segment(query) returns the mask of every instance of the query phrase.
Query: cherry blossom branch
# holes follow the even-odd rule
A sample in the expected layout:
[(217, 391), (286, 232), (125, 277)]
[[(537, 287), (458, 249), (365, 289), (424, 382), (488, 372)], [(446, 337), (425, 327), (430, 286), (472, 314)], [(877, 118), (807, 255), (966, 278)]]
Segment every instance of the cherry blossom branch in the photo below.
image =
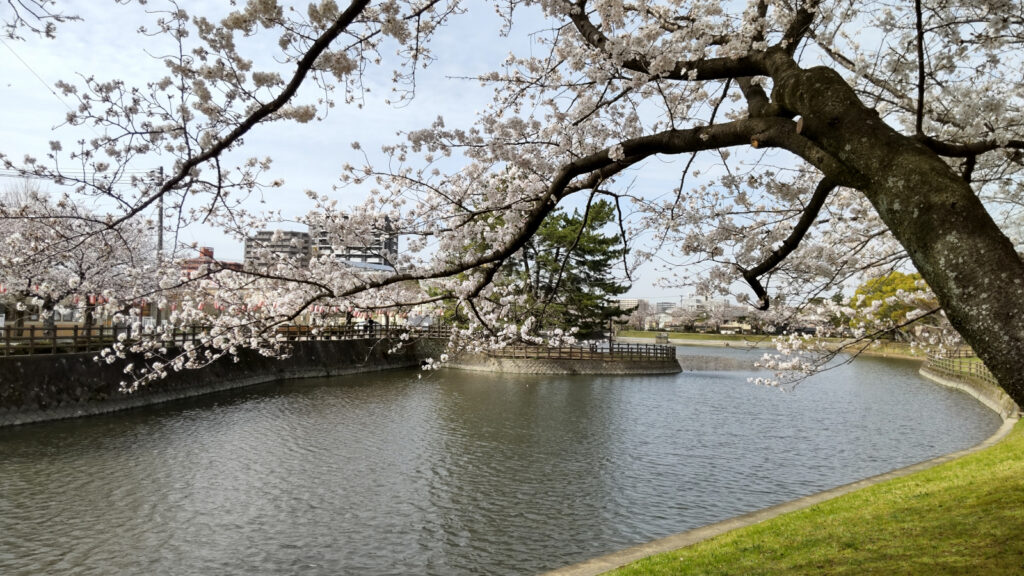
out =
[[(941, 308), (934, 308), (916, 317), (894, 326), (878, 329), (871, 333), (857, 338), (849, 342), (843, 342), (839, 346), (828, 349), (826, 353), (819, 356), (815, 362), (813, 373), (826, 372), (851, 363), (883, 336), (898, 331), (919, 321), (924, 318), (943, 312)], [(806, 374), (787, 383), (794, 388), (812, 375)], [(854, 350), (847, 357), (837, 362), (832, 362), (842, 354)], [(863, 342), (863, 346), (858, 346)]]
[[(670, 70), (653, 71), (650, 60), (645, 57), (635, 55), (623, 59), (619, 65), (626, 69), (661, 78), (676, 80), (707, 80), (759, 75), (763, 71), (755, 59), (747, 57), (725, 58), (709, 58), (675, 63)], [(587, 43), (606, 55), (611, 56), (609, 48), (611, 41), (587, 16), (586, 7), (587, 0), (577, 0), (568, 12), (571, 21)]]
[(56, 34), (56, 24), (72, 21), (79, 21), (82, 19), (75, 15), (68, 15), (52, 12), (46, 4), (52, 3), (45, 0), (7, 0), (12, 16), (3, 20), (3, 36), (12, 40), (19, 40), (23, 39), (18, 33), (18, 28), (25, 28), (34, 34), (48, 38), (54, 38)]
[(761, 276), (771, 271), (790, 255), (798, 246), (815, 220), (828, 197), (837, 186), (835, 181), (827, 177), (818, 183), (814, 193), (806, 205), (800, 218), (788, 237), (784, 240), (779, 248), (772, 251), (769, 257), (753, 268), (749, 269), (738, 266), (743, 276), (754, 292), (758, 299), (757, 309), (768, 310), (770, 302), (768, 293), (760, 280)]
[(370, 0), (352, 0), (350, 5), (326, 31), (317, 38), (296, 65), (296, 69), (291, 79), (278, 96), (271, 101), (261, 105), (222, 138), (198, 155), (189, 157), (162, 185), (150, 198), (144, 200), (118, 218), (111, 221), (108, 226), (113, 228), (130, 219), (150, 206), (160, 197), (177, 186), (196, 168), (206, 162), (218, 157), (262, 121), (282, 109), (295, 95), (313, 68), (317, 58), (327, 50), (332, 42), (342, 34), (355, 20), (369, 4)]
[(822, 0), (811, 0), (806, 2), (799, 2), (799, 7), (793, 19), (784, 34), (780, 44), (790, 57), (794, 55), (800, 44), (800, 40), (808, 36), (811, 31), (811, 27)]

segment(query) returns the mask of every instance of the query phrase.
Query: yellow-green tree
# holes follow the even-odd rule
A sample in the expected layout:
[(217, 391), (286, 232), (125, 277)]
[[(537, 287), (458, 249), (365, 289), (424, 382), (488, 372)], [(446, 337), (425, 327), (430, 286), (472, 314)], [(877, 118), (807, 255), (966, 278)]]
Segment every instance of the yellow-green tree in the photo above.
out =
[(881, 328), (889, 328), (902, 327), (913, 318), (912, 314), (927, 312), (938, 307), (934, 298), (929, 291), (920, 274), (893, 271), (885, 275), (870, 279), (857, 288), (849, 306), (856, 312), (851, 322), (856, 326), (877, 326)]

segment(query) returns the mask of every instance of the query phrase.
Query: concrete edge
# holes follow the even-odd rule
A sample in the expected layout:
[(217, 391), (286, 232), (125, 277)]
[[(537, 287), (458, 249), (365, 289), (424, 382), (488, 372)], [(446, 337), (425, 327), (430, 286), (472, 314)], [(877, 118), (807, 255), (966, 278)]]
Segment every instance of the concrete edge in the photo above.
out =
[(126, 395), (122, 398), (103, 402), (64, 406), (48, 410), (12, 411), (0, 415), (7, 417), (5, 422), (0, 423), (0, 428), (99, 415), (154, 406), (162, 404), (283, 381), (334, 377), (393, 370), (409, 369), (419, 365), (418, 360), (384, 365), (359, 365), (338, 369), (319, 367), (253, 376), (236, 380), (227, 380), (209, 385), (148, 393), (140, 396)]
[(886, 481), (911, 475), (983, 450), (992, 446), (1003, 440), (1010, 432), (1019, 419), (1019, 415), (1004, 419), (1000, 428), (990, 437), (976, 446), (844, 485), (828, 490), (712, 524), (669, 536), (552, 571), (545, 572), (543, 576), (595, 576), (624, 566), (650, 556), (684, 548), (737, 529), (757, 524), (788, 513), (804, 509), (827, 501)]
[(621, 365), (614, 369), (584, 365), (574, 366), (570, 365), (554, 366), (549, 366), (547, 370), (541, 371), (528, 366), (517, 367), (512, 364), (499, 367), (492, 367), (484, 365), (460, 362), (443, 364), (444, 368), (463, 371), (492, 373), (497, 374), (554, 375), (622, 376), (645, 376), (668, 375), (682, 373), (682, 368), (677, 364), (668, 363), (653, 366), (649, 364), (633, 367), (626, 365)]
[(457, 370), (506, 374), (556, 375), (602, 375), (619, 376), (676, 374), (683, 371), (678, 358), (664, 359), (645, 359), (616, 357), (583, 359), (582, 358), (510, 357), (471, 353), (462, 353), (441, 366)]

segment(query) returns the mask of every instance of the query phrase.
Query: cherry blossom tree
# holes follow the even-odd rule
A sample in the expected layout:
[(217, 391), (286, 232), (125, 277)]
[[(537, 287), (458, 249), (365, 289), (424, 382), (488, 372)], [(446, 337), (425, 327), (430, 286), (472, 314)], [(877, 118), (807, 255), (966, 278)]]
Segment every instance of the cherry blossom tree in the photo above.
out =
[[(620, 232), (634, 255), (656, 254), (680, 271), (668, 281), (696, 285), (701, 291), (734, 291), (743, 282), (752, 305), (764, 309), (821, 296), (877, 270), (917, 269), (947, 317), (1016, 401), (1024, 403), (1024, 264), (1015, 249), (1022, 194), (1021, 42), (1024, 37), (1024, 6), (1013, 0), (882, 2), (867, 4), (838, 0), (664, 1), (578, 0), (507, 0), (494, 3), (512, 33), (518, 15), (535, 10), (547, 19), (530, 54), (511, 55), (500, 69), (477, 77), (495, 90), (493, 103), (472, 126), (449, 126), (442, 118), (386, 148), (386, 161), (374, 162), (355, 145), (339, 192), (313, 193), (317, 222), (333, 221), (340, 245), (388, 223), (408, 240), (391, 273), (358, 271), (329, 261), (246, 274), (211, 272), (224, 299), (244, 300), (258, 283), (261, 297), (278, 299), (278, 312), (254, 318), (219, 314), (216, 349), (265, 345), (276, 327), (318, 304), (374, 308), (455, 300), (473, 322), (461, 338), (483, 345), (499, 344), (529, 332), (502, 322), (503, 310), (523, 303), (517, 290), (492, 283), (501, 265), (522, 249), (549, 213), (565, 202), (607, 198), (617, 206)], [(390, 71), (398, 100), (415, 96), (417, 68), (431, 61), (430, 39), (439, 33), (458, 37), (458, 1), (354, 0), (343, 7), (330, 0), (292, 6), (275, 0), (251, 0), (215, 18), (206, 4), (170, 3), (141, 37), (170, 39), (177, 48), (163, 58), (167, 73), (141, 86), (92, 77), (60, 88), (78, 104), (67, 123), (91, 126), (103, 135), (71, 146), (54, 141), (49, 159), (0, 157), (3, 166), (72, 187), (79, 198), (103, 198), (112, 209), (106, 225), (115, 230), (164, 201), (173, 217), (169, 229), (200, 220), (241, 236), (273, 217), (251, 211), (246, 196), (274, 182), (271, 164), (254, 149), (250, 160), (234, 163), (246, 135), (271, 122), (317, 122), (332, 105), (364, 102), (366, 75)], [(666, 160), (675, 160), (675, 182), (643, 180)], [(337, 206), (345, 185), (367, 196), (355, 209)], [(138, 176), (138, 163), (157, 157), (164, 171)], [(179, 284), (172, 271), (161, 282), (180, 291), (200, 285), (197, 278)]]
[(86, 328), (93, 326), (95, 314), (126, 318), (140, 313), (143, 298), (160, 298), (153, 276), (157, 267), (152, 222), (132, 221), (116, 228), (110, 228), (67, 197), (52, 200), (35, 181), (9, 187), (0, 196), (0, 210), (5, 216), (0, 222), (0, 283), (4, 287), (4, 294), (18, 313), (16, 322), (20, 325), (29, 307), (37, 309), (44, 326), (49, 332), (55, 328), (55, 312), (76, 312), (84, 318)]
[(49, 38), (53, 38), (56, 33), (57, 25), (72, 21), (78, 20), (77, 16), (65, 14), (58, 10), (54, 0), (8, 0), (7, 5), (8, 12), (2, 22), (2, 33), (4, 37), (13, 40), (23, 40), (22, 32), (26, 32), (30, 34)]

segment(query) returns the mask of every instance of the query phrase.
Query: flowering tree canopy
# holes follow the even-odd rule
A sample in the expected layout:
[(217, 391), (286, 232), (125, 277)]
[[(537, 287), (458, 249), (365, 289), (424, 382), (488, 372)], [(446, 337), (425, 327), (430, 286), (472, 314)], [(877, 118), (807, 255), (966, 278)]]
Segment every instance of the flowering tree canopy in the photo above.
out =
[[(479, 341), (498, 344), (522, 333), (501, 320), (518, 295), (509, 282), (495, 282), (505, 262), (522, 249), (550, 212), (571, 197), (587, 205), (601, 196), (616, 204), (620, 231), (633, 254), (653, 254), (686, 266), (671, 281), (703, 284), (702, 291), (743, 287), (753, 305), (763, 309), (821, 295), (864, 273), (912, 266), (923, 276), (944, 313), (1018, 403), (1024, 402), (1024, 263), (1016, 251), (1024, 142), (1020, 74), (1024, 6), (1013, 0), (878, 2), (867, 4), (837, 0), (757, 0), (723, 3), (717, 0), (496, 0), (509, 26), (525, 11), (541, 12), (547, 23), (529, 54), (512, 54), (500, 69), (478, 77), (494, 88), (494, 101), (472, 126), (448, 126), (442, 118), (386, 148), (385, 162), (355, 161), (340, 168), (342, 184), (370, 191), (357, 207), (339, 205), (336, 193), (310, 193), (318, 208), (309, 218), (345, 246), (388, 225), (407, 240), (392, 272), (358, 270), (323, 257), (301, 267), (285, 261), (257, 273), (212, 270), (183, 284), (171, 268), (161, 285), (202, 294), (213, 284), (240, 312), (197, 319), (198, 310), (172, 315), (170, 324), (203, 320), (219, 326), (210, 344), (224, 351), (243, 344), (264, 348), (275, 326), (317, 305), (368, 308), (414, 306), (448, 298), (465, 307)], [(439, 34), (459, 36), (459, 12), (469, 8), (454, 0), (371, 0), (300, 2), (249, 0), (216, 16), (208, 3), (170, 3), (140, 38), (169, 38), (178, 48), (163, 58), (167, 73), (140, 85), (91, 77), (59, 88), (78, 104), (67, 123), (90, 126), (101, 135), (72, 145), (55, 141), (49, 158), (16, 160), (10, 151), (0, 158), (6, 168), (74, 188), (74, 195), (106, 201), (111, 230), (129, 224), (162, 200), (174, 216), (169, 229), (201, 220), (241, 236), (267, 223), (245, 203), (246, 195), (273, 180), (269, 161), (243, 145), (243, 137), (271, 122), (316, 122), (334, 104), (362, 102), (365, 78), (379, 68), (389, 71), (399, 99), (415, 96), (416, 68), (431, 62), (430, 41)], [(53, 21), (18, 12), (6, 19), (8, 31), (48, 30)], [(677, 158), (675, 179), (644, 181), (657, 162)], [(244, 302), (274, 298), (277, 310), (242, 314)], [(143, 176), (130, 168), (155, 159), (164, 169)], [(253, 158), (231, 163), (243, 151)]]
[(66, 197), (54, 200), (41, 192), (36, 184), (28, 183), (19, 187), (11, 187), (0, 195), (0, 209), (8, 217), (0, 221), (0, 284), (4, 300), (10, 300), (22, 313), (27, 306), (35, 306), (41, 314), (44, 324), (53, 327), (55, 311), (79, 312), (91, 325), (93, 314), (100, 312), (107, 316), (130, 316), (136, 301), (163, 298), (153, 278), (157, 268), (151, 257), (154, 252), (152, 222), (132, 221), (115, 228), (108, 227), (106, 223)]

